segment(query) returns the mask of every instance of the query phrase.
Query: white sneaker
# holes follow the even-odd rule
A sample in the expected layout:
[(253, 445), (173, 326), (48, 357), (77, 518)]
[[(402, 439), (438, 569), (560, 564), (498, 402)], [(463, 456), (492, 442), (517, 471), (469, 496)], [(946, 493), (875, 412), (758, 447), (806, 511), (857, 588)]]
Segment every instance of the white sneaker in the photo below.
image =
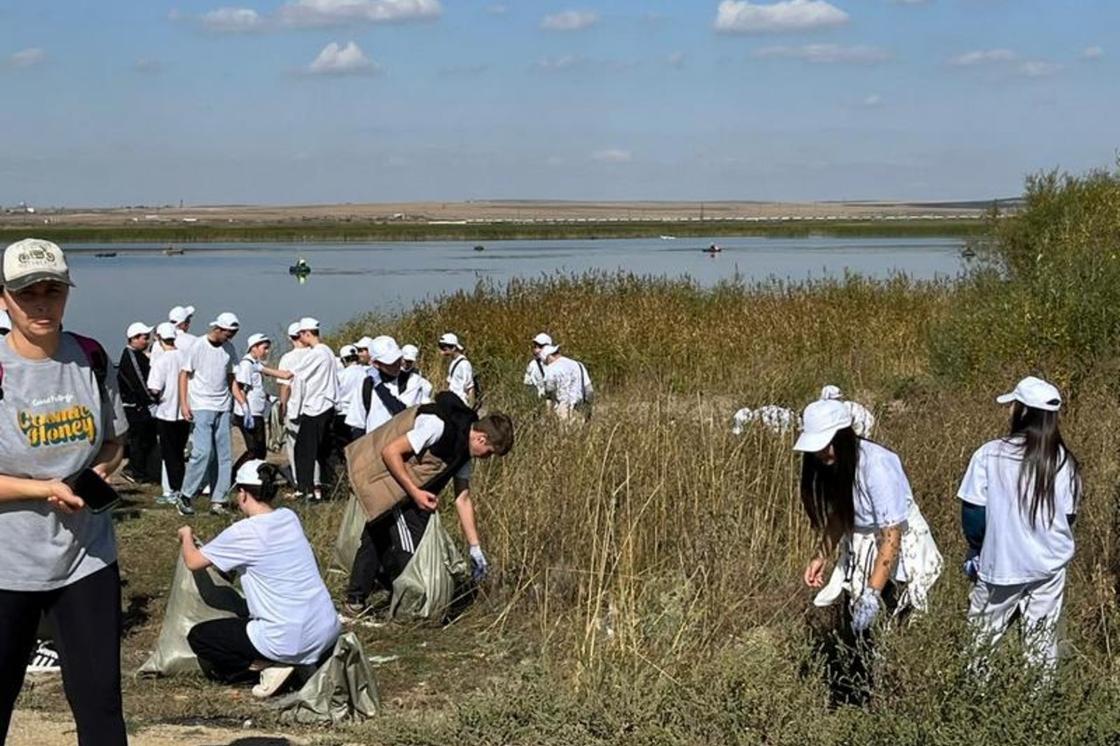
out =
[(35, 651), (31, 655), (26, 671), (31, 674), (54, 673), (61, 673), (61, 668), (59, 662), (59, 656), (50, 640), (40, 640)]
[(294, 671), (294, 668), (290, 666), (273, 666), (263, 669), (260, 673), (260, 682), (252, 688), (252, 696), (259, 698), (268, 698), (277, 692), (285, 683)]

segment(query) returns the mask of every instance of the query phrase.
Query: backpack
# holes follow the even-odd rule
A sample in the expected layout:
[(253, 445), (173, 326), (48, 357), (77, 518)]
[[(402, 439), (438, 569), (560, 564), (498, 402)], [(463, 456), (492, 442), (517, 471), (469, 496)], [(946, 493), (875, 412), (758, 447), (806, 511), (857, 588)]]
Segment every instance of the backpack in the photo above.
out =
[[(100, 391), (104, 391), (109, 367), (108, 357), (103, 347), (94, 339), (71, 332), (65, 332), (78, 343), (93, 371)], [(3, 388), (4, 372), (3, 365), (0, 363), (0, 401), (4, 400)]]

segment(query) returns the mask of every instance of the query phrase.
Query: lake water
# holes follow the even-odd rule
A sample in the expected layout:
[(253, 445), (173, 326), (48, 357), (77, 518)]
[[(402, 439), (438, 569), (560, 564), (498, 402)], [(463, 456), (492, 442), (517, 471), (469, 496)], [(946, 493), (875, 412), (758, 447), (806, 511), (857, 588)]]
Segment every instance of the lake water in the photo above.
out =
[[(705, 287), (738, 274), (748, 280), (817, 278), (841, 275), (848, 271), (881, 278), (899, 272), (921, 279), (957, 275), (962, 267), (960, 239), (952, 238), (718, 238), (503, 241), (487, 242), (485, 251), (476, 252), (470, 242), (269, 244), (189, 244), (185, 256), (164, 256), (163, 245), (115, 244), (69, 244), (63, 248), (118, 252), (112, 259), (74, 251), (69, 257), (75, 284), (66, 316), (66, 327), (94, 336), (115, 351), (120, 347), (126, 326), (136, 319), (152, 324), (165, 319), (170, 306), (191, 304), (197, 308), (193, 332), (202, 333), (219, 311), (232, 310), (242, 319), (242, 339), (256, 330), (278, 336), (290, 321), (306, 314), (320, 319), (328, 329), (368, 310), (398, 312), (425, 298), (472, 286), (480, 279), (499, 282), (548, 274), (623, 270), (640, 274), (691, 278)], [(304, 283), (291, 276), (287, 268), (303, 255), (314, 270)], [(700, 251), (714, 241), (724, 249), (712, 257)]]

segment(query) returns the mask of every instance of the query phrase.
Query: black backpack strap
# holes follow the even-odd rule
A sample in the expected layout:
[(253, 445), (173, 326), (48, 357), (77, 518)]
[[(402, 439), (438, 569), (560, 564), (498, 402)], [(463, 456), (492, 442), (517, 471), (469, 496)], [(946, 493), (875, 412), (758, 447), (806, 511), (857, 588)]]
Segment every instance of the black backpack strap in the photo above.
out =
[(362, 400), (365, 412), (367, 417), (372, 403), (372, 396), (374, 388), (374, 383), (373, 378), (367, 375), (363, 382), (362, 391)]
[(387, 410), (394, 416), (405, 410), (408, 406), (390, 392), (383, 381), (374, 387), (374, 391)]

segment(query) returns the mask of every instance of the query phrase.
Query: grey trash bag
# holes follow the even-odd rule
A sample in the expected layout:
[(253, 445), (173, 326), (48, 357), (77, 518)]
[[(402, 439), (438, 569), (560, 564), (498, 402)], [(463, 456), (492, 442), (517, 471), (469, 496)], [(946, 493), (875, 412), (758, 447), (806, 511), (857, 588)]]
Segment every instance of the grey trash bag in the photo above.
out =
[(217, 619), (249, 616), (247, 605), (239, 589), (212, 567), (192, 573), (186, 566), (180, 554), (172, 581), (163, 623), (155, 649), (138, 671), (141, 676), (169, 676), (179, 674), (200, 672), (197, 658), (187, 642), (187, 634), (192, 627), (200, 623)]
[(393, 582), (390, 616), (396, 619), (425, 619), (440, 623), (446, 616), (453, 601), (457, 582), (465, 582), (468, 575), (467, 565), (455, 544), (441, 524), (439, 513), (435, 512), (430, 517), (419, 545), (403, 571)]
[(346, 505), (332, 555), (333, 564), (347, 574), (350, 573), (361, 539), (362, 533), (366, 524), (366, 516), (360, 502), (355, 495), (351, 494)]
[(322, 723), (339, 724), (345, 721), (371, 718), (377, 715), (379, 706), (376, 684), (360, 642), (353, 633), (345, 633), (338, 639), (331, 657), (305, 683), (299, 690), (271, 702), (268, 707), (279, 710), (282, 723), (318, 724)]

